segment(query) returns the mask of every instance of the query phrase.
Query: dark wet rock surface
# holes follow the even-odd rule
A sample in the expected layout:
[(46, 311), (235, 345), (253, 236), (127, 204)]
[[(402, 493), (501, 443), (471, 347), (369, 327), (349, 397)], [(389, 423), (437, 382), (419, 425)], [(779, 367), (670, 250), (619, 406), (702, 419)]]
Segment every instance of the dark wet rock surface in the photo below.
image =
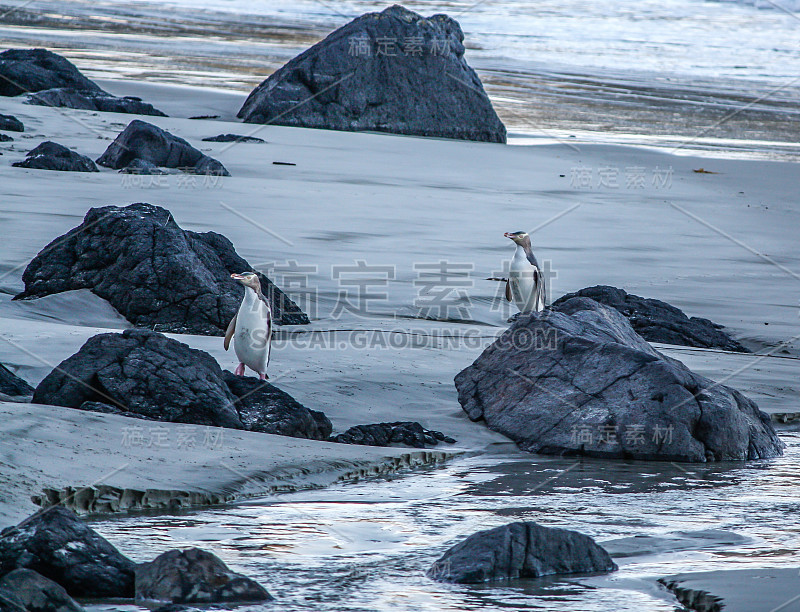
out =
[(0, 396), (29, 396), (33, 394), (33, 387), (24, 380), (16, 375), (0, 363)]
[(339, 443), (385, 447), (395, 443), (416, 448), (424, 448), (438, 445), (440, 441), (451, 444), (457, 441), (440, 432), (424, 429), (419, 422), (394, 422), (392, 423), (381, 423), (353, 426), (343, 433), (331, 437), (330, 441)]
[(68, 88), (101, 93), (104, 91), (96, 84), (87, 78), (67, 59), (45, 49), (10, 49), (0, 53), (0, 96), (12, 96), (56, 88)]
[[(214, 232), (198, 233), (180, 229), (167, 209), (140, 203), (124, 207), (109, 206), (90, 210), (81, 225), (50, 243), (30, 263), (23, 274), (25, 290), (13, 299), (29, 299), (77, 289), (87, 289), (106, 300), (132, 324), (160, 331), (222, 336), (241, 303), (244, 287), (230, 279), (230, 274), (252, 269), (249, 263), (238, 255), (228, 238)], [(259, 274), (262, 289), (271, 302), (274, 319), (281, 324), (308, 324), (308, 317), (264, 275)]]
[(23, 122), (11, 115), (0, 114), (0, 130), (20, 132), (24, 132), (24, 127)]
[(12, 166), (33, 169), (80, 172), (99, 172), (94, 162), (88, 157), (80, 154), (60, 144), (50, 141), (45, 141), (26, 154), (26, 160), (13, 163)]
[(126, 97), (117, 97), (105, 92), (89, 91), (83, 91), (67, 88), (55, 88), (41, 91), (31, 94), (28, 98), (27, 103), (35, 105), (55, 107), (62, 107), (95, 111), (157, 116), (166, 116), (163, 112), (155, 108), (151, 104), (144, 102), (139, 98), (130, 96)]
[(127, 330), (121, 334), (116, 333), (100, 334), (89, 339), (76, 354), (65, 360), (44, 379), (35, 390), (33, 402), (78, 408), (86, 402), (98, 402), (118, 407), (121, 411), (130, 412), (163, 421), (243, 429), (242, 424), (234, 406), (234, 399), (223, 382), (220, 366), (210, 355), (158, 333), (145, 330)]
[(545, 527), (529, 521), (515, 523), (475, 533), (451, 548), (428, 570), (428, 576), (437, 581), (459, 583), (480, 583), (489, 581), (582, 573), (607, 573), (618, 569), (607, 552), (590, 537), (574, 531)]
[(255, 143), (265, 143), (266, 141), (260, 138), (251, 136), (232, 134), (221, 134), (216, 136), (203, 138), (202, 140), (208, 142), (221, 142), (225, 143), (232, 142)]
[(134, 563), (121, 554), (107, 541), (81, 521), (72, 511), (60, 506), (55, 506), (34, 515), (23, 521), (19, 525), (7, 528), (0, 532), (0, 576), (20, 568), (31, 569), (61, 586), (73, 597), (90, 598), (113, 597), (132, 597), (134, 593)]
[(5, 134), (0, 133), (0, 142), (10, 142), (14, 141), (14, 138)]
[(63, 587), (32, 570), (26, 569), (16, 569), (0, 578), (0, 609), (4, 612), (83, 612), (83, 608), (72, 599)]
[(134, 160), (140, 159), (159, 167), (178, 168), (188, 173), (201, 174), (210, 174), (220, 176), (231, 176), (221, 163), (207, 156), (184, 140), (154, 125), (137, 119), (131, 122), (117, 137), (97, 161), (99, 165), (115, 169), (127, 168)]
[(751, 352), (723, 331), (723, 327), (707, 319), (687, 316), (683, 311), (663, 301), (629, 294), (618, 288), (600, 285), (582, 289), (577, 292), (565, 295), (554, 302), (552, 306), (557, 306), (574, 297), (587, 297), (617, 310), (627, 318), (637, 333), (650, 342), (705, 348), (714, 348), (737, 352)]
[(136, 599), (172, 602), (173, 604), (196, 603), (246, 602), (267, 601), (273, 599), (266, 589), (254, 581), (240, 574), (231, 571), (222, 560), (209, 552), (195, 548), (184, 550), (174, 550), (164, 553), (151, 562), (140, 564), (136, 570)]
[(227, 371), (223, 371), (223, 379), (236, 399), (236, 407), (245, 430), (318, 440), (326, 440), (332, 431), (331, 421), (321, 412), (310, 410), (298, 402), (288, 394), (267, 382), (254, 377), (241, 377)]
[(510, 437), (525, 451), (550, 454), (697, 462), (768, 458), (782, 455), (783, 447), (767, 415), (760, 411), (756, 404), (735, 390), (695, 374), (678, 361), (656, 352), (618, 311), (587, 298), (578, 297), (559, 304), (552, 310), (523, 316), (455, 378), (461, 405), (472, 420), (483, 420), (489, 428)]
[(440, 14), (425, 18), (396, 4), (379, 13), (364, 14), (335, 31), (276, 71), (250, 94), (238, 114), (245, 122), (352, 131), (373, 131), (494, 142), (506, 142), (506, 130), (493, 108), (478, 76), (465, 60), (462, 29), (454, 19)]

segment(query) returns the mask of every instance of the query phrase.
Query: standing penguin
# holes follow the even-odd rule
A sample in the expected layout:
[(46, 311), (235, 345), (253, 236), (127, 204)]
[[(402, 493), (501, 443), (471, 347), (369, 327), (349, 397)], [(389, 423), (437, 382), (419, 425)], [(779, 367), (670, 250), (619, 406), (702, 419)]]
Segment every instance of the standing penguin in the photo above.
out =
[(245, 288), (244, 296), (238, 311), (229, 324), (224, 338), (224, 347), (227, 351), (233, 339), (235, 353), (240, 362), (234, 373), (239, 376), (244, 376), (246, 366), (258, 373), (261, 380), (267, 380), (266, 372), (270, 357), (272, 326), (272, 314), (269, 302), (262, 292), (258, 276), (252, 272), (245, 272), (241, 274), (232, 274), (230, 277), (240, 282)]
[(546, 303), (546, 292), (545, 281), (538, 263), (532, 251), (530, 237), (526, 232), (519, 231), (511, 233), (507, 232), (503, 235), (512, 240), (516, 245), (516, 250), (510, 265), (509, 276), (506, 288), (506, 299), (514, 302), (522, 313), (543, 311)]

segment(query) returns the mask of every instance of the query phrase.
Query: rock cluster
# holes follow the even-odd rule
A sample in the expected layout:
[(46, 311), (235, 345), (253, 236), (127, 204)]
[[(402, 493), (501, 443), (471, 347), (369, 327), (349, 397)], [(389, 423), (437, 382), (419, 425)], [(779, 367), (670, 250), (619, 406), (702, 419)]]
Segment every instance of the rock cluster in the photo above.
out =
[(54, 88), (37, 92), (30, 95), (27, 100), (27, 104), (55, 107), (62, 107), (95, 111), (157, 116), (168, 116), (140, 98), (132, 96), (118, 97), (105, 92), (89, 91), (83, 91), (67, 88)]
[(245, 122), (352, 131), (373, 131), (504, 143), (506, 139), (506, 129), (495, 112), (478, 76), (464, 58), (464, 36), (458, 23), (442, 13), (425, 18), (396, 4), (379, 13), (367, 13), (335, 31), (273, 73), (250, 94), (238, 114)]
[(339, 443), (386, 447), (394, 443), (401, 444), (416, 448), (423, 448), (436, 445), (440, 442), (453, 443), (457, 441), (440, 432), (424, 429), (419, 422), (393, 422), (362, 425), (358, 425), (350, 428), (345, 432), (331, 437), (330, 441)]
[[(214, 232), (198, 233), (181, 229), (166, 209), (139, 202), (126, 207), (107, 207), (90, 209), (82, 224), (50, 243), (31, 262), (23, 273), (24, 291), (13, 299), (30, 299), (77, 289), (87, 289), (106, 300), (132, 324), (160, 331), (221, 336), (240, 305), (245, 288), (230, 279), (230, 274), (252, 269), (249, 263), (238, 255), (228, 238)], [(308, 317), (264, 275), (259, 274), (262, 290), (270, 300), (275, 321), (280, 324), (308, 324)]]

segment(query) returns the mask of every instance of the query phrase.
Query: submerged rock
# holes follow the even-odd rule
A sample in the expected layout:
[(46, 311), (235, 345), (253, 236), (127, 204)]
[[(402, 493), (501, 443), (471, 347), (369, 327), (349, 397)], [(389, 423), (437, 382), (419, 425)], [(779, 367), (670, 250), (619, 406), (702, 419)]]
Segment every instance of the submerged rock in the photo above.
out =
[(98, 165), (115, 169), (125, 168), (139, 158), (156, 166), (180, 169), (189, 173), (231, 176), (220, 162), (207, 156), (184, 140), (156, 126), (137, 119), (132, 121), (116, 138), (97, 161)]
[(331, 421), (321, 412), (309, 410), (289, 395), (271, 384), (254, 377), (240, 377), (223, 370), (223, 379), (231, 392), (237, 399), (235, 404), (245, 430), (317, 440), (326, 440), (332, 431)]
[[(89, 289), (96, 295), (106, 300), (132, 324), (160, 331), (221, 336), (240, 305), (245, 288), (230, 279), (230, 274), (252, 269), (249, 263), (238, 255), (227, 238), (213, 232), (197, 233), (181, 229), (166, 209), (140, 202), (123, 208), (111, 206), (89, 210), (82, 224), (49, 244), (30, 263), (23, 274), (25, 290), (13, 299), (30, 299), (76, 289)], [(270, 300), (275, 321), (281, 324), (308, 324), (308, 317), (264, 275), (259, 274), (262, 290)]]
[(574, 297), (586, 297), (613, 308), (625, 316), (640, 335), (650, 342), (705, 348), (716, 348), (730, 351), (747, 353), (751, 352), (723, 331), (723, 327), (707, 319), (695, 317), (690, 318), (680, 309), (660, 300), (635, 296), (615, 287), (599, 285), (582, 289), (577, 292), (565, 295), (554, 302), (552, 306), (557, 306)]
[(225, 142), (223, 143), (232, 142), (255, 143), (265, 143), (266, 141), (257, 137), (232, 134), (221, 134), (216, 136), (203, 138), (202, 141), (213, 142)]
[(4, 575), (16, 569), (23, 568), (31, 569), (63, 587), (73, 597), (95, 598), (108, 597), (132, 597), (134, 593), (134, 572), (135, 564), (120, 553), (107, 541), (81, 521), (72, 511), (60, 506), (54, 506), (32, 516), (15, 526), (4, 529), (0, 534), (0, 575)]
[(90, 110), (95, 111), (157, 116), (165, 117), (167, 115), (139, 98), (131, 96), (119, 97), (100, 91), (83, 91), (67, 88), (55, 88), (41, 91), (31, 94), (26, 103), (35, 105)]
[(0, 398), (3, 396), (18, 397), (31, 396), (33, 393), (33, 387), (10, 371), (4, 365), (0, 364)]
[(478, 76), (465, 60), (462, 30), (456, 21), (442, 14), (426, 18), (395, 4), (379, 13), (367, 13), (339, 29), (289, 62), (271, 75), (250, 94), (238, 114), (245, 122), (352, 131), (373, 131), (504, 143), (507, 131), (495, 112)]
[(88, 401), (117, 406), (122, 412), (130, 412), (163, 421), (242, 429), (243, 425), (234, 405), (235, 399), (228, 390), (222, 378), (222, 372), (215, 359), (208, 354), (158, 333), (145, 330), (127, 330), (122, 333), (109, 333), (97, 335), (89, 339), (78, 352), (61, 363), (35, 388), (33, 403), (79, 408)]
[(330, 441), (338, 443), (385, 447), (397, 443), (416, 448), (423, 448), (436, 445), (442, 441), (451, 444), (457, 441), (437, 431), (424, 429), (419, 422), (393, 422), (362, 425), (358, 425), (350, 428), (345, 432), (331, 437)]
[(24, 132), (24, 126), (22, 122), (14, 116), (10, 115), (6, 115), (0, 114), (0, 130), (20, 132)]
[(475, 533), (450, 549), (432, 566), (426, 575), (437, 581), (459, 583), (480, 583), (489, 581), (582, 573), (607, 573), (618, 569), (607, 552), (590, 537), (574, 531), (544, 527), (533, 522), (517, 522), (511, 524)]
[(26, 154), (26, 160), (13, 163), (12, 166), (16, 167), (62, 171), (87, 172), (99, 172), (94, 162), (88, 157), (80, 154), (60, 144), (50, 141), (45, 141)]
[[(16, 569), (0, 578), (0, 609), (10, 612), (17, 610), (21, 612), (82, 612), (85, 610), (71, 598), (64, 588), (34, 571), (27, 569)], [(8, 601), (14, 604), (9, 606)]]
[(0, 53), (0, 96), (12, 96), (56, 88), (69, 88), (86, 91), (104, 92), (99, 86), (87, 78), (67, 59), (45, 49), (10, 49)]
[(222, 560), (211, 553), (195, 548), (184, 550), (172, 550), (164, 553), (151, 562), (140, 564), (136, 569), (135, 591), (137, 600), (163, 601), (176, 604), (189, 603), (253, 602), (273, 600), (272, 596), (258, 583), (240, 574), (231, 571)]
[(472, 420), (484, 420), (488, 427), (509, 437), (525, 451), (550, 454), (697, 462), (769, 458), (782, 455), (783, 446), (766, 414), (739, 392), (691, 372), (685, 365), (654, 350), (618, 311), (587, 298), (572, 298), (549, 311), (523, 316), (455, 378), (460, 404)]

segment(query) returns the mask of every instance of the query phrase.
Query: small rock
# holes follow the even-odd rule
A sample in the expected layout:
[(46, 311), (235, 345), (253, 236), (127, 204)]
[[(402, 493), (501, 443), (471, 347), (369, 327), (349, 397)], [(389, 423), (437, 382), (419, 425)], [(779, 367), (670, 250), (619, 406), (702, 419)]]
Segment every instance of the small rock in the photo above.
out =
[(174, 550), (164, 553), (151, 562), (140, 564), (136, 569), (135, 593), (138, 601), (148, 600), (170, 602), (174, 604), (189, 603), (253, 602), (273, 600), (272, 596), (264, 588), (254, 581), (240, 574), (231, 571), (222, 560), (211, 553), (195, 548), (184, 550)]
[(21, 94), (62, 87), (85, 91), (104, 92), (101, 88), (82, 74), (73, 64), (63, 57), (44, 49), (10, 49), (0, 53), (0, 81), (0, 96), (16, 96)]
[[(395, 4), (379, 13), (364, 14), (332, 33), (273, 73), (250, 94), (238, 114), (245, 122), (352, 131), (373, 131), (505, 143), (507, 130), (496, 114), (477, 74), (466, 62), (463, 32), (456, 21), (441, 13), (427, 18)], [(405, 41), (415, 41), (413, 53), (386, 52), (386, 41), (402, 46)]]
[(0, 114), (0, 130), (20, 132), (24, 132), (24, 126), (22, 122), (14, 116), (10, 115), (6, 115)]
[(18, 397), (31, 396), (33, 393), (33, 388), (25, 381), (13, 373), (0, 363), (0, 394), (13, 397)]
[(117, 137), (97, 161), (99, 165), (115, 169), (126, 168), (137, 158), (150, 162), (156, 166), (181, 169), (186, 172), (197, 174), (213, 174), (221, 176), (231, 176), (221, 163), (205, 155), (184, 140), (156, 126), (137, 119), (131, 122)]
[(627, 318), (637, 333), (650, 342), (705, 348), (715, 348), (730, 351), (747, 353), (751, 352), (723, 331), (721, 326), (707, 319), (695, 317), (689, 318), (683, 311), (663, 301), (633, 295), (615, 287), (599, 285), (582, 289), (577, 292), (568, 294), (560, 298), (553, 303), (554, 308), (574, 297), (586, 297), (617, 310)]
[(571, 530), (543, 527), (534, 522), (518, 522), (475, 533), (450, 549), (436, 562), (426, 574), (431, 578), (441, 582), (464, 583), (480, 583), (488, 581), (583, 573), (607, 573), (618, 569), (607, 552), (590, 537)]
[(255, 143), (265, 143), (266, 141), (257, 137), (232, 134), (221, 134), (216, 136), (204, 138), (201, 140), (209, 142), (232, 142)]
[(424, 448), (437, 445), (441, 441), (451, 444), (457, 441), (439, 432), (425, 429), (417, 422), (394, 422), (363, 425), (359, 425), (352, 427), (345, 432), (331, 437), (329, 441), (339, 443), (386, 447), (394, 443), (398, 443), (415, 448)]
[(83, 91), (67, 88), (55, 88), (37, 92), (30, 95), (26, 103), (34, 105), (69, 108), (105, 112), (111, 112), (166, 117), (164, 113), (138, 98), (132, 97), (119, 97), (103, 92)]
[(13, 163), (12, 166), (17, 167), (61, 171), (88, 172), (99, 172), (95, 164), (90, 158), (73, 151), (62, 145), (51, 141), (45, 141), (29, 152), (25, 160)]
[(107, 541), (81, 521), (72, 511), (60, 506), (55, 506), (33, 515), (16, 526), (7, 528), (0, 532), (0, 575), (4, 575), (16, 569), (25, 568), (33, 570), (59, 584), (73, 597), (91, 598), (112, 597), (132, 597), (134, 593), (134, 563), (122, 555)]
[[(6, 598), (21, 606), (25, 612), (84, 612), (83, 608), (72, 599), (64, 588), (34, 571), (27, 569), (16, 569), (0, 578), (0, 600)], [(0, 601), (0, 608), (4, 602)]]
[(11, 142), (15, 139), (5, 134), (0, 133), (0, 142)]

